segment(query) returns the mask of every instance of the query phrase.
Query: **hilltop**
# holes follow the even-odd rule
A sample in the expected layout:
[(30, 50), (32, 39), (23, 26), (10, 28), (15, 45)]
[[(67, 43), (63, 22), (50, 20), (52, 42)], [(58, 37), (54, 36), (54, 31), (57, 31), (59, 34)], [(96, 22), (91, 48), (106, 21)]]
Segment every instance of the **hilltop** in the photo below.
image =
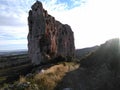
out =
[(114, 39), (107, 41), (96, 49), (93, 53), (93, 51), (85, 57), (79, 61), (74, 61), (77, 59), (75, 59), (70, 62), (63, 61), (61, 62), (49, 64), (37, 67), (33, 69), (31, 73), (30, 73), (25, 76), (20, 77), (20, 79), (13, 84), (11, 85), (6, 85), (6, 88), (9, 88), (9, 90), (51, 90), (65, 90), (69, 88), (69, 90), (119, 90), (120, 82), (119, 84), (120, 76), (120, 64), (119, 47), (120, 49), (119, 43), (119, 39)]

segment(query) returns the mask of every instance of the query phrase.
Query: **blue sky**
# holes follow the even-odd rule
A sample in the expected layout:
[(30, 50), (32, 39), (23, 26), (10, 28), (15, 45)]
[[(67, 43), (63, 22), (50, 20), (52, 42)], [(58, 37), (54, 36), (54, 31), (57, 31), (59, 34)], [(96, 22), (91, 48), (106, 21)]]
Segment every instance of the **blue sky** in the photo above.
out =
[[(58, 20), (65, 24), (69, 24), (74, 32), (75, 40), (75, 44), (76, 48), (82, 48), (92, 46), (103, 43), (107, 40), (113, 38), (119, 37), (120, 35), (120, 9), (119, 11), (120, 5), (119, 6), (120, 1), (118, 0), (40, 0), (43, 4), (43, 6), (48, 12), (50, 14), (56, 18)], [(31, 8), (30, 9), (31, 5), (37, 0), (0, 0), (0, 50), (10, 50), (23, 49), (27, 49), (27, 43), (28, 25), (27, 21), (28, 13), (28, 12)]]

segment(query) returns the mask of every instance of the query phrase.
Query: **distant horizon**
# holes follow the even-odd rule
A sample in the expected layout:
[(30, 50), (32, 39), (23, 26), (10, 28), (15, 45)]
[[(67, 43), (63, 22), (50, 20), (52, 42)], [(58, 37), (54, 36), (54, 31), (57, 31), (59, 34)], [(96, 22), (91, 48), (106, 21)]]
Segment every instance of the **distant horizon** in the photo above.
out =
[[(15, 49), (11, 49), (5, 50), (0, 50), (0, 52), (16, 52), (19, 51), (17, 52), (22, 51), (28, 51), (28, 48), (24, 48), (18, 49), (19, 48)], [(110, 38), (112, 39), (107, 40), (104, 42), (98, 45), (89, 46), (81, 48), (75, 48), (75, 50), (79, 49), (83, 49), (90, 48), (102, 45), (103, 44), (107, 41), (114, 39), (120, 39), (120, 38)]]
[[(4, 52), (13, 51), (28, 51), (28, 48), (19, 48), (15, 49), (4, 49), (0, 50), (0, 52)], [(107, 41), (113, 39), (120, 39), (120, 38), (116, 38), (118, 37), (109, 39), (102, 43), (97, 45), (98, 44), (91, 46), (84, 47), (80, 48), (77, 48), (75, 47), (76, 50), (79, 49), (89, 48), (102, 45), (103, 44)], [(13, 45), (13, 47), (14, 47), (14, 46)]]
[[(4, 52), (13, 51), (28, 51), (28, 48), (23, 48), (25, 49), (12, 49), (4, 50), (0, 50), (0, 52)], [(74, 48), (76, 49), (80, 49), (89, 48), (97, 46), (100, 46), (98, 45), (93, 45), (95, 46), (91, 46), (80, 48)]]
[(16, 51), (14, 52), (21, 51), (28, 51), (28, 49), (17, 49), (15, 50), (0, 50), (0, 52), (13, 52)]

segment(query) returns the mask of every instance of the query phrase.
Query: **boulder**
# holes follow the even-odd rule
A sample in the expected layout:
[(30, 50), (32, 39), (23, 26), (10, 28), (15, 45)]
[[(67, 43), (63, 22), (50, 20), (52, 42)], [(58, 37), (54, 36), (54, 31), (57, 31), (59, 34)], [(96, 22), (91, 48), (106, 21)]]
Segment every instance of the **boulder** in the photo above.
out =
[(62, 23), (56, 20), (55, 19), (53, 16), (49, 15), (45, 9), (43, 9), (42, 3), (38, 1), (36, 1), (36, 2), (31, 8), (33, 9), (29, 11), (28, 23), (29, 27), (28, 40), (28, 49), (29, 57), (31, 58), (32, 64), (37, 65), (41, 64), (42, 63), (46, 63), (50, 61), (59, 56), (68, 57), (73, 57), (74, 55), (75, 50), (74, 41), (74, 35), (73, 31), (72, 31), (70, 26), (66, 24), (62, 24)]

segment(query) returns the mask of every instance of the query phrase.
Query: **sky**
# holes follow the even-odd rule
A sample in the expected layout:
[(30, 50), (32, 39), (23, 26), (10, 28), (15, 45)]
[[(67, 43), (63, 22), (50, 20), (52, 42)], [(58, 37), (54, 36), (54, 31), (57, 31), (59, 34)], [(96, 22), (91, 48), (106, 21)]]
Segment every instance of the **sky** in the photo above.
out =
[[(120, 4), (120, 0), (40, 0), (43, 4), (44, 10), (45, 8), (48, 12), (50, 14), (56, 18), (56, 20), (58, 20), (64, 24), (69, 24), (71, 27), (74, 33), (75, 42), (75, 46), (77, 49), (80, 48), (90, 47), (92, 46), (99, 45), (112, 38), (119, 38), (120, 36)], [(28, 24), (27, 19), (28, 15), (28, 11), (31, 9), (31, 5), (37, 1), (35, 0), (0, 0), (0, 50), (10, 50), (27, 49), (27, 44)]]

